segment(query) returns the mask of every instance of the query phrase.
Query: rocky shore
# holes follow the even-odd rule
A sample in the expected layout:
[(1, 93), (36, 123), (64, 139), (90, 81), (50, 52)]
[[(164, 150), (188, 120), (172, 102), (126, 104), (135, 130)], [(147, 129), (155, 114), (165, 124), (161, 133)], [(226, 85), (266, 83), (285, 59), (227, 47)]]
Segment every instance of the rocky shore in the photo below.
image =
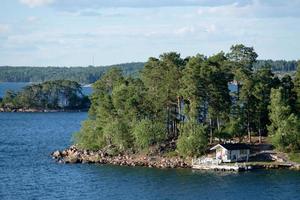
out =
[(74, 145), (62, 151), (56, 151), (51, 154), (52, 158), (56, 160), (57, 162), (62, 163), (88, 163), (109, 164), (125, 166), (140, 166), (154, 168), (191, 168), (191, 162), (178, 157), (170, 157), (172, 158), (161, 156), (152, 156), (134, 155), (136, 154), (130, 155), (119, 155), (115, 156), (109, 155), (105, 152), (101, 150), (97, 151), (81, 150)]
[[(56, 160), (59, 163), (89, 163), (108, 164), (124, 166), (138, 166), (154, 168), (192, 168), (192, 159), (183, 159), (177, 156), (169, 157), (157, 155), (153, 156), (136, 154), (128, 154), (110, 155), (104, 150), (93, 151), (80, 149), (73, 145), (68, 148), (64, 150), (60, 151), (59, 150), (55, 151), (51, 154), (52, 158)], [(287, 169), (300, 170), (300, 164), (294, 163), (289, 161), (285, 161), (280, 158), (276, 158), (273, 162), (267, 162), (263, 161), (243, 163), (253, 169)]]

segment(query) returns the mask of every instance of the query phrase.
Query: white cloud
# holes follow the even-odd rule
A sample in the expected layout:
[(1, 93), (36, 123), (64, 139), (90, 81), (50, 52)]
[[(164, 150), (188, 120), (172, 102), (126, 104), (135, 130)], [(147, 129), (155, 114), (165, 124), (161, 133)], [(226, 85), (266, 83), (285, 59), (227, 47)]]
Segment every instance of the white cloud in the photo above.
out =
[(210, 25), (206, 27), (206, 32), (210, 33), (214, 33), (216, 30), (216, 25), (214, 24), (210, 24)]
[(255, 18), (269, 18), (288, 17), (292, 17), (299, 18), (300, 16), (299, 8), (300, 8), (300, 0), (292, 0), (287, 3), (285, 2), (278, 5), (275, 1), (273, 3), (265, 1), (259, 0), (253, 0), (252, 3), (246, 4), (242, 6), (237, 2), (231, 4), (214, 6), (206, 7), (203, 6), (198, 9), (197, 14), (203, 17), (209, 17), (232, 18), (238, 18), (242, 17)]
[(182, 27), (176, 30), (175, 29), (175, 34), (179, 35), (183, 35), (191, 33), (194, 33), (195, 32), (195, 28), (192, 26), (184, 26), (186, 27)]
[(26, 5), (30, 7), (35, 7), (47, 5), (51, 4), (55, 1), (53, 0), (20, 0), (21, 3)]

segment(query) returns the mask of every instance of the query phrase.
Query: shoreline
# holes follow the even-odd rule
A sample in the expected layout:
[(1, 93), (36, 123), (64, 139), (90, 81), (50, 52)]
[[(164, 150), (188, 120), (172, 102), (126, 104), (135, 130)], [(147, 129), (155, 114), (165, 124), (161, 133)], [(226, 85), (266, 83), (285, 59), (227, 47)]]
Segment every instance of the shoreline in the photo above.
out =
[[(183, 158), (176, 156), (170, 157), (159, 155), (152, 155), (154, 156), (135, 154), (120, 154), (115, 156), (109, 155), (103, 150), (94, 151), (78, 149), (75, 145), (73, 145), (61, 151), (58, 150), (51, 153), (51, 156), (56, 162), (64, 164), (72, 164), (77, 163), (82, 164), (86, 163), (93, 164), (109, 164), (114, 165), (135, 167), (135, 166), (164, 169), (169, 168), (184, 168), (200, 170), (220, 171), (214, 168), (208, 169), (199, 169), (193, 168), (192, 158), (183, 159)], [(300, 164), (292, 164), (288, 162), (280, 162), (275, 161), (271, 162), (247, 162), (242, 164), (247, 166), (250, 170), (263, 169), (279, 169), (300, 170)], [(224, 163), (219, 166), (231, 166), (236, 163)], [(219, 170), (224, 171), (226, 170)]]
[(105, 152), (101, 150), (96, 151), (82, 150), (73, 145), (66, 149), (61, 151), (54, 151), (51, 155), (53, 159), (60, 163), (68, 164), (74, 163), (107, 164), (136, 167), (135, 166), (154, 168), (192, 168), (191, 160), (187, 159), (183, 159), (179, 157), (173, 157), (157, 156), (159, 155), (154, 156), (150, 156), (134, 154), (120, 154), (115, 156), (109, 155)]

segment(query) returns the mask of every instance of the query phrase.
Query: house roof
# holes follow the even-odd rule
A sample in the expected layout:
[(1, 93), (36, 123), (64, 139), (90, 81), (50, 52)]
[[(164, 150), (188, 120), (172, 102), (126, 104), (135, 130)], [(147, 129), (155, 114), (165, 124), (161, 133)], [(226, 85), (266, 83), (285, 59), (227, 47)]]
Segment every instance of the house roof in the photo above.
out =
[(214, 150), (218, 148), (218, 147), (222, 147), (228, 150), (235, 150), (246, 149), (250, 149), (250, 148), (247, 144), (241, 143), (226, 143), (224, 144), (218, 144), (211, 148), (210, 150)]

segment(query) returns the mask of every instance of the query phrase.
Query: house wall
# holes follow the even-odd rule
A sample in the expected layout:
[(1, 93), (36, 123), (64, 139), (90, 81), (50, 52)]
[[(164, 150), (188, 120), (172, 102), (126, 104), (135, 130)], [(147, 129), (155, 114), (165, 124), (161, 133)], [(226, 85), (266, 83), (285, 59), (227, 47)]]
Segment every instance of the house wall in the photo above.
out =
[(220, 159), (224, 162), (231, 162), (240, 161), (244, 161), (248, 160), (249, 154), (250, 154), (250, 150), (249, 149), (245, 150), (232, 150), (230, 151), (223, 148), (219, 148), (217, 149), (216, 150), (216, 159)]

